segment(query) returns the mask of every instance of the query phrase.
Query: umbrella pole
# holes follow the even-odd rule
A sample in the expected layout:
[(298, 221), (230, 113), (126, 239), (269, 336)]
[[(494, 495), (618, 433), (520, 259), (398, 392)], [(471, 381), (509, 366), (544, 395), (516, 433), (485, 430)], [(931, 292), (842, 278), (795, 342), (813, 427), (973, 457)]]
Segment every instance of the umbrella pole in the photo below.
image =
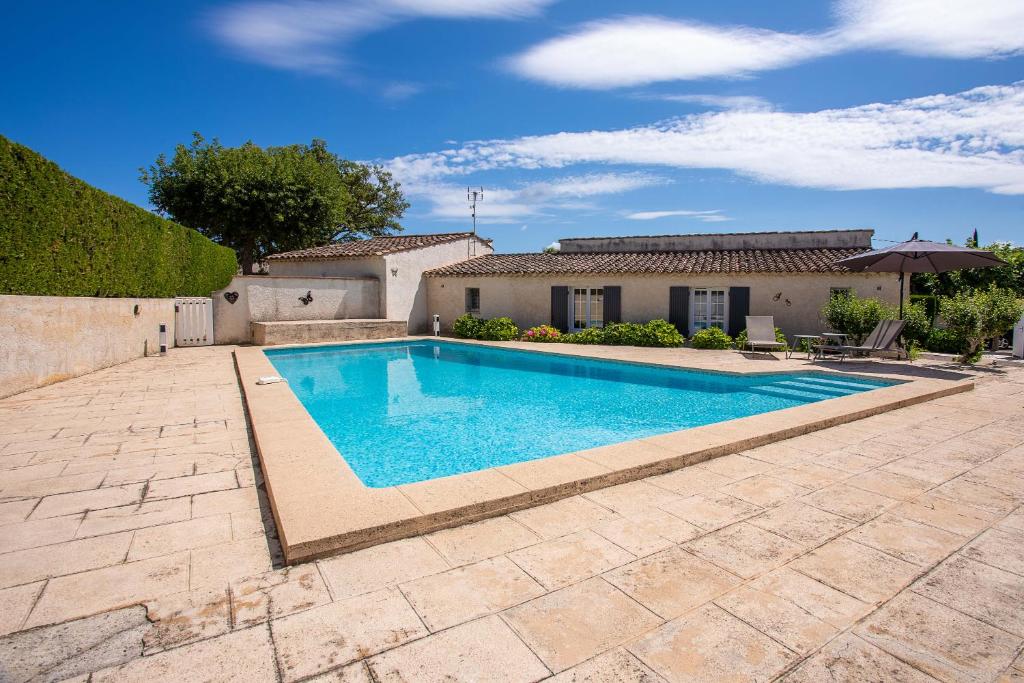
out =
[(902, 321), (904, 309), (904, 272), (900, 270), (899, 287), (900, 285), (899, 302), (899, 317)]

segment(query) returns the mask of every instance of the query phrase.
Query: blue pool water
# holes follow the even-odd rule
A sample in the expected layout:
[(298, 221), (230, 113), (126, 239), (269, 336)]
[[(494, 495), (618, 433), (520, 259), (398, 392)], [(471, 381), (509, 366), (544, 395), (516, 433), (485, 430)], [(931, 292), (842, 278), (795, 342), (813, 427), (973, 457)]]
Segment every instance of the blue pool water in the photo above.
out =
[(737, 376), (430, 341), (267, 350), (265, 354), (362, 481), (369, 487), (383, 487), (425, 480), (625, 441), (862, 392), (891, 383), (816, 373)]

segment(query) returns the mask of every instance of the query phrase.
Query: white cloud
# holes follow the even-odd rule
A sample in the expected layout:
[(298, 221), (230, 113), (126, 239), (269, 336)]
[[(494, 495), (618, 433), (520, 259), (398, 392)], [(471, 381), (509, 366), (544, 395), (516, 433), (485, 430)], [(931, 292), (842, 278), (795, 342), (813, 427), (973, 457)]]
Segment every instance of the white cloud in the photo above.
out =
[(1024, 52), (1024, 3), (1020, 0), (835, 0), (836, 25), (818, 33), (787, 33), (745, 26), (717, 26), (688, 21), (645, 16), (624, 17), (585, 24), (564, 35), (542, 42), (507, 60), (510, 69), (527, 78), (564, 87), (604, 89), (666, 81), (745, 77), (760, 71), (781, 68), (825, 56), (863, 49), (893, 50), (916, 55), (962, 58), (997, 57)]
[(602, 88), (629, 86), (660, 81), (746, 75), (758, 71), (778, 68), (819, 56), (826, 48), (817, 37), (774, 32), (745, 27), (717, 27), (703, 24), (643, 16), (596, 22), (584, 25), (577, 31), (542, 43), (511, 59), (508, 64), (517, 74), (547, 83), (571, 87)]
[(639, 95), (641, 99), (655, 100), (688, 104), (694, 104), (717, 109), (762, 110), (772, 109), (773, 105), (768, 101), (758, 96), (733, 95), (694, 94), (655, 94), (651, 95)]
[(389, 5), (410, 15), (450, 18), (521, 18), (535, 15), (555, 0), (389, 0), (382, 2), (378, 0), (377, 6)]
[[(632, 172), (628, 173), (600, 173), (560, 177), (549, 181), (528, 183), (514, 187), (484, 187), (484, 200), (477, 205), (477, 219), (479, 223), (521, 223), (522, 219), (545, 216), (554, 211), (563, 212), (570, 210), (594, 210), (594, 205), (585, 200), (599, 196), (618, 194), (646, 187), (668, 183), (666, 179), (647, 173)], [(469, 220), (470, 213), (465, 198), (465, 186), (426, 179), (422, 180), (399, 174), (405, 192), (414, 199), (421, 199), (430, 206), (429, 213), (434, 219)]]
[(653, 167), (727, 169), (761, 181), (804, 187), (844, 190), (947, 187), (976, 188), (997, 193), (1024, 195), (1024, 89), (1024, 81), (1009, 85), (980, 87), (960, 93), (806, 113), (771, 111), (725, 111), (694, 114), (647, 126), (605, 131), (572, 132), (470, 143), (440, 152), (402, 157), (388, 162), (400, 180), (439, 182), (443, 177), (503, 169), (552, 169), (587, 164)]
[(405, 82), (395, 82), (386, 85), (381, 89), (380, 94), (382, 98), (391, 102), (399, 102), (415, 96), (423, 91), (425, 87), (421, 84)]
[(660, 211), (644, 211), (629, 213), (624, 216), (628, 219), (645, 221), (648, 220), (654, 220), (669, 217), (685, 217), (695, 219), (704, 222), (723, 222), (731, 220), (731, 218), (722, 214), (721, 210), (708, 210), (704, 211), (686, 210), (664, 210)]
[(840, 0), (836, 7), (844, 39), (852, 45), (896, 50), (914, 55), (962, 58), (994, 57), (1021, 53), (1024, 49), (1024, 3), (1019, 0)]
[(534, 15), (555, 0), (324, 0), (277, 0), (240, 2), (211, 12), (207, 18), (213, 34), (247, 59), (284, 69), (337, 74), (346, 64), (345, 49), (348, 44), (366, 34), (381, 30), (398, 23), (419, 18), (467, 19), (518, 19)]

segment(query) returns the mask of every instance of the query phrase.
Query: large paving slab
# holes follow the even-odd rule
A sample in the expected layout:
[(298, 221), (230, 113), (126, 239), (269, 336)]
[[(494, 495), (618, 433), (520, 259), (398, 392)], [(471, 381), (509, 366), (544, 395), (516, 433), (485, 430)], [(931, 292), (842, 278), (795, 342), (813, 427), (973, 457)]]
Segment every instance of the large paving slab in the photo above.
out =
[[(1024, 472), (1024, 368), (972, 373), (976, 390), (906, 407), (688, 467), (479, 521), (286, 568), (249, 430), (230, 348), (182, 348), (0, 401), (0, 665), (0, 680), (201, 680), (291, 681), (458, 680), (658, 681), (672, 680), (905, 681), (1020, 680), (1023, 676), (1024, 512), (1019, 481)], [(673, 362), (738, 369), (764, 366), (738, 354), (673, 350)], [(531, 478), (519, 470), (507, 473), (517, 485), (563, 483), (573, 464), (564, 462)], [(961, 373), (958, 368), (884, 363), (888, 372)], [(665, 454), (667, 446), (650, 444), (623, 453), (634, 464)], [(645, 361), (652, 350), (588, 349), (588, 353)], [(587, 452), (589, 475), (607, 470), (610, 454)]]

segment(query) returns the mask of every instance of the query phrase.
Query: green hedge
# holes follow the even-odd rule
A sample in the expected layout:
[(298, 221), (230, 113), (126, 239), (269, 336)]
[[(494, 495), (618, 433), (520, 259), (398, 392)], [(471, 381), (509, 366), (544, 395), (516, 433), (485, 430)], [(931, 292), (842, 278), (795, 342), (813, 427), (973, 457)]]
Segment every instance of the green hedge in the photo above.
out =
[(233, 250), (216, 244), (197, 232), (161, 218), (140, 207), (103, 192), (70, 175), (32, 150), (0, 136), (0, 294), (125, 297), (205, 296), (227, 285), (238, 268)]

